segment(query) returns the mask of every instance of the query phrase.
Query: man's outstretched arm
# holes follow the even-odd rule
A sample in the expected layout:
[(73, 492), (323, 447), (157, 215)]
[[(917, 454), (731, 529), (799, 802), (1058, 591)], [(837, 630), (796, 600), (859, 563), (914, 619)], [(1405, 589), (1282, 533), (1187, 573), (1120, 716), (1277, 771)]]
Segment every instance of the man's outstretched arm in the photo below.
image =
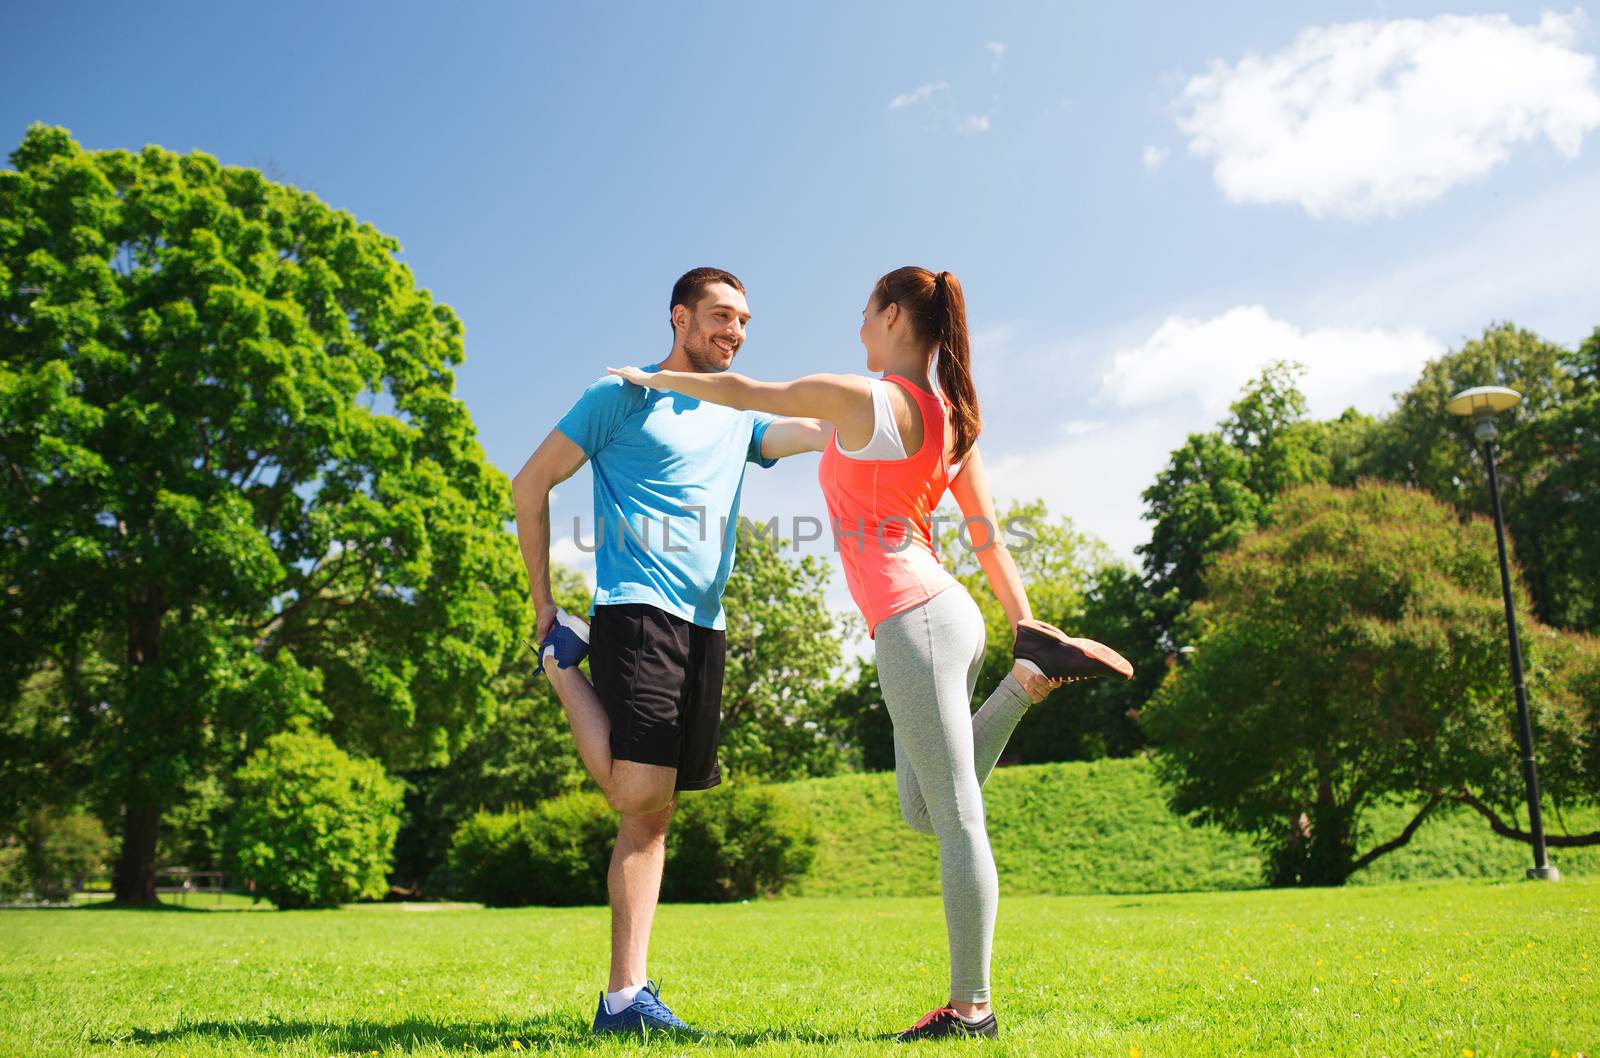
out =
[(775, 459), (810, 451), (821, 451), (825, 449), (833, 433), (833, 425), (825, 420), (803, 417), (779, 418), (767, 427), (762, 437), (760, 454), (763, 458)]
[(528, 571), (531, 595), (536, 609), (537, 621), (534, 643), (542, 642), (554, 621), (556, 610), (549, 579), (550, 525), (549, 508), (549, 493), (558, 484), (570, 478), (587, 460), (583, 450), (559, 430), (553, 429), (512, 480), (519, 546)]

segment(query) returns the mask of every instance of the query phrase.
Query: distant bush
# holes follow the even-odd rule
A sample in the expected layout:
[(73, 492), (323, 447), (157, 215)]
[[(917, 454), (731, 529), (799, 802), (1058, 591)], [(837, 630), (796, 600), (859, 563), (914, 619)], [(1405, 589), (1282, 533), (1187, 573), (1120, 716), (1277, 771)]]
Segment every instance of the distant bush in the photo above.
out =
[[(597, 793), (583, 792), (555, 797), (534, 807), (497, 813), (480, 812), (457, 827), (446, 863), (454, 895), (498, 906), (600, 904), (606, 902), (606, 878), (618, 824), (617, 816)], [(727, 784), (713, 791), (682, 798), (668, 836), (664, 899), (684, 901), (721, 901), (775, 893), (809, 866), (815, 841), (804, 819), (774, 789), (754, 784)]]
[(0, 902), (9, 902), (17, 900), (27, 894), (30, 888), (24, 863), (25, 851), (21, 845), (13, 839), (0, 840)]
[(235, 773), (241, 794), (229, 835), (242, 874), (281, 909), (328, 906), (355, 899), (382, 897), (387, 891), (386, 877), (399, 822), (402, 791), (377, 762), (348, 756), (329, 739), (303, 730), (276, 734)]
[(93, 876), (104, 871), (107, 858), (111, 852), (111, 841), (99, 819), (84, 812), (56, 812), (48, 810), (34, 815), (30, 828), (28, 862), (35, 892), (46, 899), (63, 900)]
[(86, 813), (46, 807), (30, 812), (17, 823), (15, 833), (0, 841), (0, 900), (18, 900), (26, 897), (38, 900), (61, 901), (94, 877), (104, 872), (112, 844), (99, 819)]

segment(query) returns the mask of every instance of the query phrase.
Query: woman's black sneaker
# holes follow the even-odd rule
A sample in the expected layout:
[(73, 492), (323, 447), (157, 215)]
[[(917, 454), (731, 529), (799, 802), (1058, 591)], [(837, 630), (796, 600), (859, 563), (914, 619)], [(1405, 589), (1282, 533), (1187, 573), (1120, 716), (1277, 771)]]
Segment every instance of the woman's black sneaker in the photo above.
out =
[(1100, 676), (1116, 676), (1129, 681), (1133, 676), (1133, 666), (1114, 650), (1093, 640), (1069, 637), (1054, 625), (1031, 619), (1023, 619), (1017, 626), (1014, 658), (1029, 660), (1039, 667), (1045, 677), (1052, 679)]
[(993, 1038), (998, 1036), (997, 1020), (993, 1011), (979, 1022), (967, 1022), (952, 1007), (943, 1007), (930, 1012), (910, 1028), (893, 1037), (900, 1042), (949, 1037), (986, 1037)]

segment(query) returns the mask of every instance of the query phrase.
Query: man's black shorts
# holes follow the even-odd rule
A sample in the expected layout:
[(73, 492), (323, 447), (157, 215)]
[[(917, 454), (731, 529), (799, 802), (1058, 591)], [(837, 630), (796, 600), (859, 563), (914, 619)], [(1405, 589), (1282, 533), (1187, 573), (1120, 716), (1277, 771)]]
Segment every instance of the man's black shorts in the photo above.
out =
[(646, 604), (596, 605), (590, 628), (590, 670), (593, 684), (611, 722), (610, 743), (613, 759), (677, 768), (677, 790), (704, 790), (719, 784), (721, 779), (717, 758), (725, 655), (725, 635)]

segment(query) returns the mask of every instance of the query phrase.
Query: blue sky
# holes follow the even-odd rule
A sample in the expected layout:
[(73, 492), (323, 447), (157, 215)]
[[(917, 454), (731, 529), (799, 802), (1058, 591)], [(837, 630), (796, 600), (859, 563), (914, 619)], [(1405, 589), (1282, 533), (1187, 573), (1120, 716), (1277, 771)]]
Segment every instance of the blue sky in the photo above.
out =
[[(419, 281), (465, 320), (468, 358), (456, 377), (492, 462), (512, 474), (584, 386), (609, 364), (651, 362), (668, 348), (667, 293), (679, 272), (709, 263), (743, 277), (755, 319), (736, 368), (761, 378), (865, 368), (855, 333), (861, 305), (878, 274), (907, 262), (955, 271), (967, 289), (985, 428), (982, 444), (1001, 498), (1039, 496), (1126, 556), (1147, 536), (1137, 495), (1187, 432), (1211, 426), (1243, 380), (1274, 355), (1305, 360), (1314, 411), (1383, 411), (1424, 360), (1507, 318), (1571, 346), (1600, 321), (1597, 26), (1582, 10), (1511, 4), (970, 5), (925, 2), (858, 5), (538, 4), (12, 5), (0, 54), (0, 139), (14, 145), (32, 120), (64, 125), (88, 148), (200, 150), (306, 188), (398, 238)], [(747, 514), (821, 513), (812, 456), (748, 476)], [(590, 509), (586, 471), (557, 493), (556, 534)]]

